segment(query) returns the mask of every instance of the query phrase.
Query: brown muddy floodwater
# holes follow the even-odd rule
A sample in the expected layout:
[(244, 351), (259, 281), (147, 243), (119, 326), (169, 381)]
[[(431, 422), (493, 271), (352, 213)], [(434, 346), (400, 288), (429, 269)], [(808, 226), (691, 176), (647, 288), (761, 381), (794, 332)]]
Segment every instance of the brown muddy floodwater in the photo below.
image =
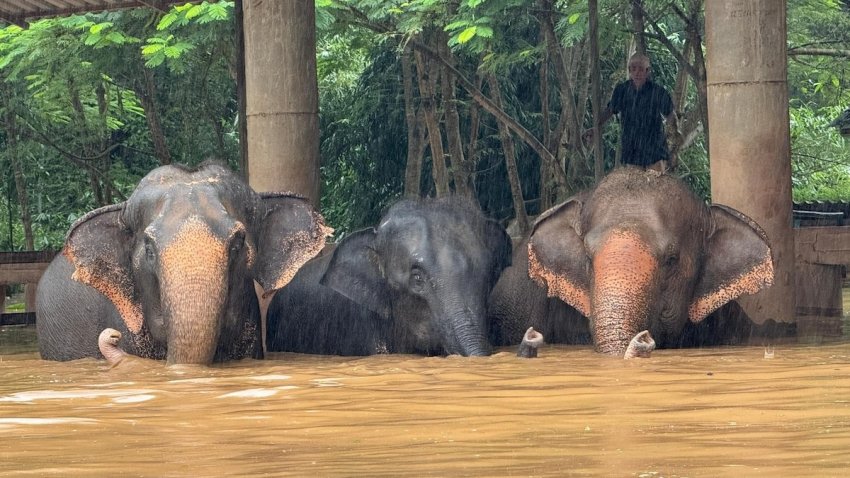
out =
[(217, 367), (165, 367), (162, 362), (130, 363), (111, 370), (102, 362), (89, 359), (68, 363), (42, 362), (32, 350), (0, 354), (0, 476), (159, 477), (241, 476), (488, 477), (533, 476), (695, 477), (842, 477), (850, 474), (850, 343), (777, 345), (770, 360), (761, 346), (656, 351), (650, 359), (627, 361), (599, 356), (586, 347), (543, 346), (537, 359), (518, 359), (511, 348), (487, 358), (430, 358), (404, 355), (349, 358), (281, 354), (264, 361), (244, 361)]

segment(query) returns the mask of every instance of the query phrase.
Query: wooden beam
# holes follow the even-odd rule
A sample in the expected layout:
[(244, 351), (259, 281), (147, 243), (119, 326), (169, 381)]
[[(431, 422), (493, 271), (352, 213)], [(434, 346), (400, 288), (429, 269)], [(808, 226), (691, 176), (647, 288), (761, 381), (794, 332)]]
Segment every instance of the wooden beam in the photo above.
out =
[(101, 0), (85, 2), (74, 0), (12, 0), (12, 4), (5, 4), (0, 10), (0, 20), (15, 24), (26, 28), (26, 20), (86, 13), (136, 8), (153, 8), (160, 11), (167, 12), (172, 5), (187, 3), (199, 3), (199, 0)]
[(22, 17), (14, 14), (6, 10), (0, 9), (0, 21), (3, 21), (7, 23), (16, 25), (22, 28), (27, 28), (27, 24)]
[(806, 227), (795, 229), (795, 255), (797, 263), (804, 262), (812, 264), (841, 265), (850, 268), (850, 226), (831, 226), (827, 227)]
[(161, 0), (139, 0), (139, 3), (143, 4), (143, 5), (162, 12), (166, 14), (170, 6), (168, 2)]

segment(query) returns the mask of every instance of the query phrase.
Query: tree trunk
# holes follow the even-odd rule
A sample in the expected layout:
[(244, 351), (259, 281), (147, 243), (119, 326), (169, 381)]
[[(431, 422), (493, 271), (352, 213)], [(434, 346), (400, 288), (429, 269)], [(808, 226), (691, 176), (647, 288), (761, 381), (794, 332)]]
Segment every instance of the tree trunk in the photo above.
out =
[(160, 121), (156, 106), (156, 90), (153, 70), (146, 67), (142, 66), (144, 81), (143, 85), (136, 85), (135, 91), (144, 110), (154, 148), (155, 154), (161, 165), (171, 164), (172, 160), (167, 146), (165, 136)]
[(404, 195), (408, 197), (420, 197), (420, 190), (422, 166), (422, 158), (424, 150), (424, 135), (417, 117), (414, 101), (413, 70), (410, 59), (412, 51), (407, 47), (401, 56), (402, 75), (404, 94), (405, 116), (407, 128), (407, 158), (405, 170)]
[[(474, 189), (475, 179), (474, 175), (477, 170), (478, 161), (477, 156), (477, 148), (479, 136), (480, 122), (481, 114), (480, 116), (481, 109), (477, 102), (471, 102), (469, 106), (469, 140), (467, 145), (467, 149), (465, 157), (473, 174), (471, 179)], [(477, 90), (481, 89), (484, 79), (483, 75), (476, 74), (474, 79)]]
[[(543, 136), (543, 144), (551, 151), (558, 152), (557, 145), (554, 149), (551, 144), (550, 114), (549, 109), (549, 71), (548, 67), (549, 59), (548, 50), (544, 49), (540, 66), (538, 71), (541, 106), (541, 116)], [(550, 184), (553, 177), (552, 165), (544, 161), (540, 161), (539, 170), (539, 211), (542, 212), (550, 208), (553, 204)], [(540, 30), (540, 37), (545, 39), (545, 33), (542, 24)]]
[(247, 181), (249, 176), (248, 146), (247, 135), (246, 107), (245, 70), (244, 24), (243, 19), (243, 0), (235, 0), (234, 8), (235, 24), (235, 30), (236, 82), (238, 117), (238, 135), (241, 154), (239, 160), (240, 173), (243, 179)]
[[(702, 48), (702, 41), (699, 23), (701, 0), (694, 0), (692, 3), (691, 20), (688, 25), (688, 33), (694, 46), (693, 70), (695, 71), (694, 80), (697, 91), (699, 117), (699, 121), (702, 125), (706, 142), (708, 145), (709, 138), (708, 105), (707, 79), (705, 59)], [(683, 133), (683, 137), (694, 137), (693, 133), (700, 125), (696, 122), (692, 122)], [(688, 145), (684, 144), (680, 147), (683, 149)]]
[[(87, 137), (82, 139), (82, 151), (89, 164), (89, 180), (90, 184), (96, 204), (100, 206), (106, 205), (105, 200), (99, 179), (100, 173), (97, 168), (96, 162), (92, 161), (94, 152)], [(87, 122), (84, 109), (82, 104), (77, 86), (73, 78), (68, 78), (68, 84), (69, 98), (72, 108), (77, 116), (76, 121), (81, 128), (88, 133)]]
[(110, 175), (111, 170), (110, 145), (110, 136), (107, 122), (109, 101), (107, 97), (107, 89), (102, 80), (98, 84), (95, 90), (98, 106), (98, 121), (96, 134), (99, 140), (95, 146), (97, 158), (93, 160), (97, 167), (101, 172), (101, 179), (103, 190), (103, 206), (114, 203), (112, 182)]
[[(455, 194), (472, 198), (474, 190), (470, 183), (473, 172), (464, 156), (460, 128), (460, 120), (456, 104), (455, 85), (455, 79), (449, 68), (445, 66), (441, 68), (441, 87), (443, 108), (445, 119), (446, 136), (452, 167), (452, 172)], [(454, 65), (454, 59), (451, 52), (447, 46), (447, 39), (444, 31), (438, 37), (441, 54), (450, 64)]]
[(7, 153), (11, 166), (18, 197), (18, 201), (20, 209), (20, 215), (25, 237), (25, 242), (24, 246), (25, 250), (34, 250), (34, 238), (32, 228), (32, 222), (29, 207), (26, 181), (24, 177), (23, 170), (18, 152), (18, 136), (19, 134), (14, 110), (11, 106), (11, 102), (7, 100), (6, 104), (5, 121)]
[[(529, 224), (527, 215), (517, 166), (515, 156), (515, 150), (510, 130), (502, 122), (498, 122), (499, 135), (501, 140), (505, 157), (506, 168), (509, 181), (517, 225), (521, 235), (525, 236), (529, 229)], [(498, 81), (494, 75), (489, 74), (488, 81), (493, 99), (494, 103), (500, 108), (502, 107), (502, 100)]]
[(442, 142), (442, 137), (437, 116), (434, 94), (434, 85), (436, 78), (432, 78), (432, 74), (426, 61), (420, 52), (415, 52), (417, 66), (421, 101), (427, 127), (432, 159), (432, 173), (437, 197), (443, 197), (450, 194), (448, 179)]
[[(529, 131), (503, 110), (498, 107), (458, 70), (452, 66), (435, 51), (426, 45), (419, 42), (411, 41), (411, 44), (416, 48), (418, 52), (422, 52), (448, 66), (460, 84), (481, 107), (493, 115), (498, 121), (502, 122), (517, 135), (533, 150), (542, 158), (548, 160), (555, 161), (555, 156)], [(563, 175), (562, 169), (558, 174)]]
[(644, 32), (645, 30), (645, 25), (643, 4), (643, 0), (632, 0), (632, 7), (631, 11), (632, 21), (632, 31), (634, 38), (636, 49), (635, 53), (647, 55), (647, 46)]
[[(556, 155), (559, 149), (566, 129), (581, 130), (578, 118), (574, 92), (568, 73), (562, 50), (555, 33), (552, 17), (553, 0), (540, 0), (540, 28), (542, 32), (547, 52), (546, 56), (552, 61), (559, 87), (559, 95), (561, 106), (559, 122), (546, 144), (548, 149)], [(550, 199), (562, 196), (567, 189), (567, 179), (565, 171), (558, 160), (557, 156), (553, 156), (552, 161), (545, 165), (541, 165), (541, 170), (545, 169), (553, 174), (555, 180), (547, 195)]]
[[(601, 99), (599, 65), (598, 32), (598, 7), (597, 0), (588, 0), (589, 16), (589, 31), (591, 74), (590, 85), (591, 83), (591, 100), (593, 112), (594, 122), (598, 121), (602, 114)], [(597, 131), (593, 136), (594, 142), (594, 154), (595, 158), (594, 165), (594, 176), (597, 183), (601, 180), (604, 174), (604, 163), (602, 137), (601, 132)]]

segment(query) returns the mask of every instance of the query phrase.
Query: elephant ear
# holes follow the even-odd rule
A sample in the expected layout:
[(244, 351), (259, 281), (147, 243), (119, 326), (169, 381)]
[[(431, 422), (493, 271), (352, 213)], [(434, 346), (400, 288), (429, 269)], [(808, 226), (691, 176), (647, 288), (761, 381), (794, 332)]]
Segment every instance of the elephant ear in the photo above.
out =
[(135, 290), (130, 270), (133, 238), (132, 233), (121, 221), (120, 217), (124, 203), (99, 208), (90, 212), (77, 220), (69, 230), (62, 252), (74, 266), (73, 279), (90, 286), (102, 293), (113, 303), (129, 330), (133, 333), (139, 334), (143, 323), (142, 307), (135, 297)]
[(696, 286), (693, 300), (689, 307), (689, 317), (692, 322), (699, 322), (716, 309), (744, 294), (753, 294), (773, 284), (774, 270), (770, 244), (766, 234), (754, 221), (742, 213), (729, 207), (715, 204), (710, 207), (712, 226), (707, 239), (704, 264), (700, 280)]
[(263, 297), (267, 297), (287, 284), (304, 264), (319, 253), (325, 245), (326, 238), (333, 233), (333, 229), (325, 225), (323, 217), (316, 211), (306, 199), (294, 195), (282, 193), (260, 193), (265, 212), (255, 230), (257, 230), (257, 250), (252, 266), (253, 277), (264, 290)]
[(337, 245), (326, 271), (320, 281), (321, 284), (331, 288), (356, 303), (361, 305), (387, 319), (391, 316), (391, 294), (385, 276), (384, 270), (380, 256), (375, 248), (376, 232), (375, 228), (369, 228), (352, 233), (346, 237)]
[(572, 198), (543, 213), (534, 225), (528, 244), (528, 276), (541, 286), (547, 289), (548, 296), (557, 297), (586, 316), (590, 315), (590, 288), (584, 244), (581, 228), (582, 201), (576, 198)]
[(493, 260), (493, 267), (490, 279), (488, 290), (492, 288), (496, 283), (503, 270), (511, 265), (513, 251), (511, 240), (504, 228), (497, 222), (489, 219), (485, 221), (484, 229), (485, 239), (485, 246), (492, 256)]

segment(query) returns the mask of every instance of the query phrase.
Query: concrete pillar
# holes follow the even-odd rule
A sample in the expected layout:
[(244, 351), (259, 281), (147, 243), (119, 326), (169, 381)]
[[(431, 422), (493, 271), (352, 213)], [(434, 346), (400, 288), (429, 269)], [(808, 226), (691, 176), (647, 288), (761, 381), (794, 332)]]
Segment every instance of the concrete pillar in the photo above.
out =
[(314, 0), (243, 0), (247, 134), (249, 165), (248, 183), (257, 191), (290, 191), (308, 197), (315, 206), (320, 200), (318, 97), (316, 62), (315, 13)]
[(795, 306), (794, 247), (792, 216), (789, 115), (788, 110), (785, 2), (774, 0), (712, 0), (705, 2), (708, 96), (708, 116), (710, 127), (710, 161), (712, 201), (734, 207), (754, 219), (766, 232), (772, 245), (776, 277), (772, 287), (753, 296), (746, 297), (739, 301), (753, 321), (761, 323), (768, 319), (793, 323)]

